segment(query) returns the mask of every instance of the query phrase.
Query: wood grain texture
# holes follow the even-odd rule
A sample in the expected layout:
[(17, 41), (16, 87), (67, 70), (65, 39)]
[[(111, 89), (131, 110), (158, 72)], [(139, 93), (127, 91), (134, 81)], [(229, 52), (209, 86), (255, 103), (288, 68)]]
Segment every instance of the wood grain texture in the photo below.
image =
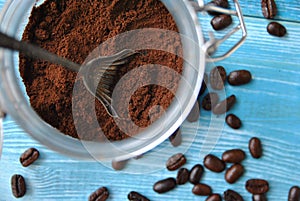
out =
[[(185, 151), (186, 147), (190, 148), (186, 151), (187, 164), (184, 166), (190, 169), (196, 163), (202, 164), (203, 155), (208, 152), (220, 157), (226, 149), (241, 148), (246, 152), (247, 157), (243, 164), (246, 170), (244, 176), (233, 185), (227, 184), (224, 179), (224, 173), (213, 173), (206, 170), (202, 182), (211, 185), (215, 193), (222, 193), (229, 188), (237, 191), (247, 200), (251, 200), (251, 195), (245, 190), (244, 185), (247, 179), (254, 178), (260, 178), (268, 180), (270, 184), (270, 191), (267, 198), (271, 201), (285, 201), (290, 187), (294, 185), (300, 185), (300, 125), (300, 111), (299, 107), (300, 99), (300, 27), (299, 18), (300, 14), (298, 1), (276, 1), (280, 12), (278, 17), (288, 30), (288, 35), (283, 38), (272, 37), (265, 31), (269, 20), (263, 18), (260, 9), (260, 1), (248, 0), (240, 1), (244, 14), (249, 35), (245, 44), (229, 58), (214, 64), (208, 64), (208, 69), (216, 65), (223, 65), (228, 72), (239, 69), (246, 69), (251, 71), (253, 75), (253, 81), (249, 84), (238, 87), (226, 85), (226, 95), (237, 94), (237, 103), (230, 112), (240, 117), (243, 122), (242, 128), (238, 130), (231, 129), (224, 122), (224, 116), (216, 117), (209, 112), (203, 110), (199, 122), (193, 123), (185, 122), (182, 128), (183, 145), (178, 148), (170, 148), (171, 152)], [(48, 149), (32, 139), (8, 116), (4, 123), (4, 144), (3, 153), (0, 163), (0, 201), (7, 201), (16, 200), (12, 195), (10, 187), (10, 177), (16, 173), (24, 175), (27, 185), (28, 191), (25, 197), (17, 200), (33, 200), (57, 201), (71, 200), (78, 201), (87, 200), (88, 195), (101, 186), (107, 186), (112, 195), (109, 200), (114, 201), (126, 200), (128, 193), (132, 190), (138, 191), (155, 201), (167, 200), (180, 201), (205, 200), (205, 197), (197, 197), (191, 193), (192, 185), (188, 184), (178, 187), (172, 191), (165, 194), (159, 195), (153, 192), (152, 185), (158, 180), (169, 177), (176, 177), (176, 172), (168, 172), (164, 167), (164, 163), (170, 155), (168, 151), (151, 151), (138, 161), (132, 159), (124, 172), (111, 171), (109, 162), (104, 163), (80, 161), (63, 156)], [(40, 151), (42, 156), (31, 166), (24, 169), (19, 162), (20, 154), (29, 147), (37, 147)], [(262, 140), (264, 153), (262, 159), (253, 159), (248, 150), (248, 142), (250, 138), (256, 136)], [(198, 16), (205, 32), (210, 29), (208, 17)], [(235, 35), (221, 47), (221, 52), (229, 48), (232, 43), (238, 39), (239, 35)], [(167, 141), (156, 149), (160, 150), (169, 146), (169, 142)], [(216, 34), (220, 37), (226, 31)], [(210, 140), (204, 144), (205, 139)], [(158, 168), (156, 172), (153, 167)]]

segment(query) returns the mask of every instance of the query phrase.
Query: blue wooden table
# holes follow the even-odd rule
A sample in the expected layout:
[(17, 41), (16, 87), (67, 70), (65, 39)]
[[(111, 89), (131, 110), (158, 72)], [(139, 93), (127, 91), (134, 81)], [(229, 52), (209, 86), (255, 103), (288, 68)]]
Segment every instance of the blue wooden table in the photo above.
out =
[[(210, 150), (205, 150), (203, 142), (210, 124), (211, 113), (202, 111), (199, 121), (195, 123), (184, 123), (182, 131), (184, 141), (182, 146), (192, 143), (185, 154), (188, 162), (184, 167), (191, 168), (194, 164), (203, 162), (203, 153), (207, 151), (219, 157), (226, 149), (240, 148), (246, 151), (247, 157), (243, 163), (246, 171), (243, 177), (236, 183), (231, 185), (224, 181), (224, 173), (213, 173), (207, 170), (201, 182), (212, 185), (214, 192), (222, 194), (226, 189), (232, 189), (238, 192), (247, 200), (251, 200), (251, 196), (244, 188), (245, 181), (251, 178), (260, 178), (268, 180), (270, 184), (268, 199), (272, 201), (282, 201), (287, 200), (287, 195), (290, 187), (294, 185), (300, 186), (300, 55), (300, 4), (298, 0), (276, 0), (279, 13), (274, 20), (283, 24), (287, 29), (288, 34), (282, 38), (271, 36), (266, 31), (266, 26), (271, 21), (262, 17), (259, 0), (240, 0), (248, 32), (248, 37), (244, 45), (229, 58), (213, 65), (223, 65), (228, 72), (239, 69), (249, 69), (253, 75), (253, 81), (249, 84), (239, 87), (226, 86), (226, 95), (235, 94), (237, 98), (237, 103), (231, 111), (240, 117), (244, 123), (240, 130), (233, 130), (222, 122), (222, 128), (214, 131), (221, 134), (215, 146)], [(9, 115), (4, 122), (4, 141), (3, 152), (0, 162), (0, 201), (9, 201), (17, 199), (12, 196), (10, 185), (10, 179), (13, 174), (21, 174), (25, 177), (27, 185), (27, 194), (18, 200), (76, 200), (81, 201), (86, 200), (93, 191), (102, 186), (106, 186), (109, 190), (111, 195), (109, 199), (114, 201), (127, 200), (127, 193), (133, 190), (140, 192), (152, 200), (176, 200), (180, 201), (205, 200), (205, 197), (196, 196), (191, 193), (192, 185), (188, 184), (178, 187), (172, 191), (161, 195), (155, 193), (152, 189), (153, 184), (158, 180), (168, 177), (175, 177), (177, 172), (171, 172), (160, 168), (155, 171), (149, 171), (151, 164), (144, 164), (144, 171), (132, 171), (135, 167), (129, 163), (128, 169), (123, 171), (113, 171), (107, 163), (100, 163), (96, 161), (82, 161), (66, 157), (50, 150), (28, 136)], [(32, 165), (26, 168), (22, 167), (19, 162), (20, 154), (29, 147), (35, 147), (40, 150), (40, 158)], [(264, 151), (262, 159), (253, 159), (250, 155), (248, 149), (248, 142), (251, 137), (259, 137), (262, 141)], [(205, 32), (210, 27), (208, 18), (200, 16)], [(157, 154), (158, 161), (165, 161), (170, 156)], [(232, 38), (222, 48), (226, 49), (238, 36)], [(195, 139), (189, 137), (196, 131), (197, 135)], [(3, 7), (4, 0), (0, 0), (0, 7)], [(175, 153), (181, 148), (174, 148)]]

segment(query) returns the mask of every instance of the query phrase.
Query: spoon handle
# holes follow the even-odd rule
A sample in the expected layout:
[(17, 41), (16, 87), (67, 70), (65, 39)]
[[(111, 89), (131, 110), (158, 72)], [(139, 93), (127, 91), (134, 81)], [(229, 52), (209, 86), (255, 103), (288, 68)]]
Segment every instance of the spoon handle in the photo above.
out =
[(0, 47), (4, 48), (18, 51), (22, 53), (26, 56), (33, 59), (40, 59), (48, 61), (56, 64), (61, 65), (75, 72), (78, 72), (80, 68), (80, 65), (69, 60), (52, 53), (44, 49), (32, 44), (23, 41), (19, 41), (12, 37), (0, 32)]

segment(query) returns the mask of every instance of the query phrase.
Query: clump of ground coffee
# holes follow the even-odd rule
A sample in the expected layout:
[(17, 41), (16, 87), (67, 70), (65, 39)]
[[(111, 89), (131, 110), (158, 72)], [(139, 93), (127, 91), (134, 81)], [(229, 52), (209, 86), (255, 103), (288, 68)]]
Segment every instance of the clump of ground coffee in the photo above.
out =
[[(23, 34), (23, 40), (36, 44), (49, 51), (77, 63), (82, 64), (90, 53), (100, 44), (107, 40), (127, 31), (145, 28), (159, 28), (179, 32), (171, 15), (161, 2), (156, 0), (47, 0), (41, 5), (32, 9), (29, 21)], [(99, 101), (95, 99), (95, 106), (96, 114), (100, 127), (87, 130), (84, 136), (78, 136), (74, 123), (74, 117), (79, 116), (88, 124), (92, 121), (90, 114), (72, 112), (72, 93), (77, 74), (63, 67), (44, 61), (29, 59), (20, 55), (20, 71), (31, 105), (42, 119), (65, 134), (77, 138), (88, 140), (94, 140), (100, 138), (101, 131), (110, 140), (121, 140), (128, 137), (128, 134), (119, 129), (113, 118), (108, 115), (105, 109)], [(161, 86), (153, 85), (140, 87), (132, 96), (129, 103), (122, 103), (128, 105), (131, 118), (134, 123), (143, 128), (152, 123), (149, 114), (154, 105), (159, 105), (165, 109), (169, 106), (174, 96), (169, 90)], [(169, 67), (179, 73), (182, 73), (183, 60), (179, 56), (164, 51), (147, 49), (134, 56), (129, 63), (120, 68), (120, 77), (133, 69), (146, 64), (158, 64)], [(182, 55), (181, 40), (161, 40), (163, 49), (173, 49), (178, 55)], [(87, 90), (83, 90), (81, 96), (86, 97), (92, 96)], [(87, 104), (84, 99), (77, 99), (83, 108)], [(176, 81), (173, 80), (172, 89), (177, 88)], [(113, 47), (106, 54), (112, 53)], [(168, 36), (157, 36), (162, 39)], [(163, 74), (156, 77), (162, 78)], [(141, 79), (148, 79), (146, 76)]]

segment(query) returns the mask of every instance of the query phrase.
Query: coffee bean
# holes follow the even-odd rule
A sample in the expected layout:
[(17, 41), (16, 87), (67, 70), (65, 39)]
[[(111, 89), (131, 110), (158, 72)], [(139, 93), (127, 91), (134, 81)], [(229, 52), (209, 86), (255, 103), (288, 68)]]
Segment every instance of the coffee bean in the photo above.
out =
[(267, 199), (265, 194), (255, 194), (257, 195), (252, 195), (252, 201), (267, 201)]
[(250, 139), (249, 144), (249, 150), (253, 158), (260, 158), (262, 155), (262, 146), (261, 142), (259, 138), (254, 137)]
[(178, 169), (186, 163), (186, 159), (184, 155), (181, 153), (177, 153), (179, 154), (176, 154), (170, 157), (167, 161), (166, 166), (168, 170), (173, 171)]
[(21, 155), (19, 160), (22, 165), (22, 166), (27, 167), (33, 163), (38, 159), (39, 155), (39, 151), (37, 149), (33, 148), (30, 148), (28, 149)]
[(238, 193), (236, 191), (232, 190), (228, 189), (230, 190), (225, 191), (223, 195), (225, 201), (244, 201), (243, 197)]
[(179, 146), (182, 142), (182, 137), (180, 128), (178, 128), (169, 138), (169, 140), (174, 147), (175, 147)]
[(208, 83), (208, 77), (206, 73), (205, 72), (203, 79), (200, 91), (198, 96), (199, 96), (203, 95), (207, 88), (207, 84), (205, 83)]
[(249, 179), (246, 183), (245, 188), (246, 186), (247, 191), (251, 193), (252, 194), (263, 194), (267, 192), (268, 192), (269, 188), (269, 184), (266, 180), (260, 179)]
[(236, 164), (232, 165), (229, 169), (228, 168), (225, 174), (225, 179), (228, 183), (232, 184), (234, 183), (243, 175), (244, 171), (244, 167), (240, 164)]
[(107, 200), (109, 196), (109, 192), (107, 188), (106, 187), (102, 187), (98, 189), (92, 193), (89, 197), (89, 201), (103, 201)]
[(251, 75), (250, 71), (246, 70), (238, 70), (230, 72), (227, 78), (227, 80), (230, 85), (237, 86), (249, 83), (252, 79), (252, 75)]
[(208, 197), (207, 198), (205, 201), (221, 201), (222, 199), (220, 195), (218, 194), (213, 194)]
[(127, 195), (129, 201), (150, 201), (148, 198), (137, 192), (133, 191), (131, 191), (128, 195), (128, 197)]
[(222, 155), (222, 160), (227, 163), (239, 163), (245, 159), (246, 155), (244, 151), (240, 149), (233, 149), (225, 151)]
[(121, 170), (125, 168), (128, 162), (128, 160), (118, 161), (114, 160), (113, 159), (112, 164), (113, 169), (119, 171), (117, 170)]
[(235, 95), (232, 95), (230, 96), (224, 100), (218, 103), (213, 109), (213, 113), (219, 115), (225, 113), (230, 110), (235, 103), (236, 102), (236, 98)]
[(7, 114), (4, 112), (0, 110), (0, 118), (6, 118)]
[(200, 102), (196, 101), (192, 109), (187, 117), (187, 121), (191, 122), (195, 122), (198, 121), (200, 114), (200, 110), (199, 103)]
[(190, 172), (189, 179), (190, 183), (195, 184), (199, 183), (200, 180), (204, 172), (204, 169), (202, 165), (199, 164), (195, 164), (197, 165), (194, 165)]
[[(214, 0), (210, 2), (209, 1), (208, 5), (220, 7), (224, 8), (228, 8), (229, 6), (228, 0)], [(207, 12), (211, 15), (220, 15), (221, 13), (213, 11), (209, 11)]]
[(228, 114), (226, 117), (226, 121), (227, 125), (234, 129), (239, 129), (241, 127), (242, 123), (240, 119), (236, 115), (232, 114)]
[(210, 73), (210, 83), (212, 88), (216, 90), (220, 90), (224, 88), (224, 84), (226, 80), (226, 71), (223, 66), (218, 66), (214, 68), (213, 68)]
[(263, 16), (268, 19), (271, 19), (275, 17), (277, 13), (277, 8), (276, 4), (274, 0), (261, 0), (261, 5)]
[(219, 30), (225, 29), (227, 27), (232, 23), (232, 19), (231, 15), (221, 14), (222, 15), (218, 15), (213, 18), (210, 23), (214, 30), (218, 31)]
[(155, 192), (160, 193), (164, 193), (169, 191), (175, 188), (176, 186), (176, 180), (173, 178), (166, 178), (168, 179), (164, 179), (159, 181), (154, 184), (153, 189)]
[(204, 97), (202, 101), (202, 108), (205, 110), (209, 111), (218, 103), (219, 99), (219, 97), (217, 93), (216, 93), (213, 92), (209, 93), (205, 96)]
[(195, 185), (194, 186), (192, 190), (192, 192), (196, 195), (207, 196), (212, 194), (212, 190), (211, 187), (205, 184), (200, 183)]
[(21, 175), (16, 174), (11, 177), (11, 187), (13, 195), (17, 198), (23, 197), (25, 195), (26, 191), (26, 185), (24, 177)]
[(226, 167), (224, 162), (217, 157), (211, 154), (207, 154), (209, 155), (205, 156), (204, 161), (204, 166), (208, 169), (214, 172), (220, 172), (224, 171), (225, 167)]
[(274, 36), (283, 37), (287, 32), (285, 27), (281, 24), (277, 22), (270, 22), (267, 27), (267, 32), (272, 35)]
[(177, 173), (176, 182), (178, 185), (182, 185), (186, 183), (189, 179), (189, 174), (190, 174), (188, 170), (189, 169), (184, 168), (180, 168), (182, 169), (179, 169)]
[(300, 188), (298, 186), (294, 186), (290, 188), (288, 196), (288, 201), (300, 201)]

